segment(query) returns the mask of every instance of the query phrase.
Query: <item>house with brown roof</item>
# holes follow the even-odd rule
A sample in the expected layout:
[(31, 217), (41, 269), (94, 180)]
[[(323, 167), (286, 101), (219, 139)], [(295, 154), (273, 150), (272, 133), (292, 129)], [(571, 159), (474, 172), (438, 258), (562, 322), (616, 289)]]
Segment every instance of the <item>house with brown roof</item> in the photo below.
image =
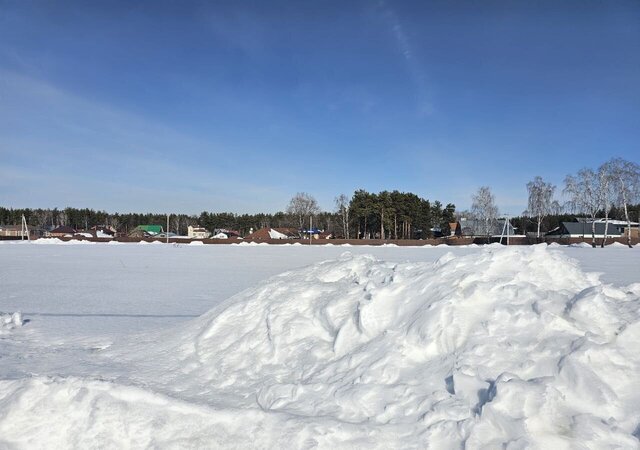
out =
[(245, 237), (246, 240), (258, 240), (281, 239), (300, 239), (300, 234), (298, 230), (294, 228), (263, 228), (256, 231)]
[(462, 236), (462, 228), (459, 222), (450, 222), (449, 225), (450, 233), (450, 237), (454, 236), (458, 237)]
[(46, 233), (47, 238), (48, 237), (63, 237), (69, 235), (74, 235), (76, 232), (76, 230), (68, 226), (60, 226)]
[(42, 235), (42, 231), (33, 226), (29, 225), (28, 228), (28, 232), (24, 229), (22, 225), (0, 225), (0, 239), (23, 239), (39, 237)]
[(241, 236), (240, 231), (223, 228), (216, 228), (213, 233), (213, 237), (218, 236), (220, 236), (219, 238), (223, 238), (220, 235), (224, 234), (226, 237), (232, 239), (241, 238)]

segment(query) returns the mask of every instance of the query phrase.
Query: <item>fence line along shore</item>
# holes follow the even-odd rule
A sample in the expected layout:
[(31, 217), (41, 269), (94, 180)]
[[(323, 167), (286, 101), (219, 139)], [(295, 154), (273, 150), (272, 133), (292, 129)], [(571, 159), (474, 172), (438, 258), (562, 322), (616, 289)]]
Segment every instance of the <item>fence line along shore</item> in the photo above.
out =
[[(507, 237), (458, 237), (434, 239), (314, 239), (255, 239), (242, 238), (238, 239), (206, 239), (176, 238), (172, 237), (166, 238), (142, 238), (126, 237), (102, 238), (79, 236), (71, 237), (41, 238), (31, 239), (42, 241), (50, 240), (69, 241), (83, 241), (101, 243), (115, 242), (126, 243), (153, 242), (177, 244), (189, 244), (193, 242), (200, 242), (207, 245), (223, 245), (260, 243), (276, 245), (297, 244), (308, 246), (328, 245), (375, 246), (389, 245), (402, 246), (435, 246), (442, 245), (455, 246), (476, 244), (480, 245), (490, 243), (500, 243), (504, 245), (533, 245), (541, 243), (565, 245), (584, 243), (591, 245), (593, 239), (589, 236), (577, 238), (551, 238), (547, 237), (535, 238), (520, 236), (510, 236), (507, 243)], [(605, 245), (616, 243), (627, 245), (627, 238), (623, 237), (608, 237)], [(630, 240), (632, 245), (640, 244), (640, 239), (635, 237)], [(601, 246), (603, 238), (596, 238), (596, 245)]]

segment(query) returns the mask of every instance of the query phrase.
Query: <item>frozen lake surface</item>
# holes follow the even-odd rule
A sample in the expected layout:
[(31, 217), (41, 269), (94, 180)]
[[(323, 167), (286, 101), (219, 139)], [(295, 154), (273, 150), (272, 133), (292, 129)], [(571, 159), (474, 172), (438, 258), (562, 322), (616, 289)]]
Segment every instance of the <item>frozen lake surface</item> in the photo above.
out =
[(640, 420), (640, 364), (636, 349), (639, 341), (640, 249), (614, 246), (603, 249), (572, 247), (409, 247), (116, 244), (48, 244), (0, 243), (0, 313), (22, 312), (22, 327), (8, 321), (0, 331), (0, 446), (33, 448), (105, 446), (154, 447), (399, 447), (449, 446), (464, 442), (472, 448), (497, 445), (569, 448), (579, 442), (589, 447), (610, 443), (637, 448)]

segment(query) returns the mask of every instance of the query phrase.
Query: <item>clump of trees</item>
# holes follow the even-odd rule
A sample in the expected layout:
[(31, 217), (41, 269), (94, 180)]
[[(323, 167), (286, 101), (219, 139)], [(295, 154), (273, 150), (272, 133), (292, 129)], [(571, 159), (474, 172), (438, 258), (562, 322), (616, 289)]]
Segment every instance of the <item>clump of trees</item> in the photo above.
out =
[(449, 235), (449, 223), (455, 221), (455, 205), (450, 203), (443, 207), (442, 203), (438, 201), (431, 202), (412, 193), (407, 193), (396, 191), (384, 191), (374, 194), (361, 189), (356, 191), (350, 200), (348, 208), (345, 208), (344, 197), (340, 203), (343, 211), (348, 211), (350, 226), (347, 230), (346, 236), (350, 234), (349, 229), (353, 231), (353, 236), (358, 239), (378, 238), (383, 239), (416, 239), (433, 237), (435, 233)]
[[(242, 235), (247, 235), (252, 229), (290, 227), (305, 229), (312, 216), (314, 226), (331, 233), (337, 237), (363, 239), (421, 239), (450, 234), (449, 224), (456, 221), (456, 206), (450, 202), (445, 206), (437, 200), (432, 202), (415, 194), (395, 190), (372, 193), (360, 188), (351, 195), (341, 194), (334, 199), (334, 211), (321, 211), (315, 197), (302, 191), (292, 197), (285, 210), (274, 213), (236, 214), (227, 212), (213, 213), (205, 211), (198, 215), (170, 214), (170, 230), (184, 236), (189, 225), (199, 225), (211, 230), (225, 229), (238, 231)], [(549, 230), (559, 226), (561, 222), (576, 220), (577, 216), (587, 217), (592, 223), (592, 246), (596, 246), (595, 220), (599, 217), (605, 217), (605, 237), (601, 243), (602, 247), (606, 243), (609, 221), (614, 219), (627, 221), (627, 244), (631, 246), (631, 220), (640, 220), (640, 165), (617, 157), (604, 163), (596, 170), (586, 168), (566, 177), (563, 192), (568, 199), (563, 208), (554, 197), (557, 187), (538, 176), (527, 184), (528, 198), (527, 209), (521, 217), (511, 218), (511, 224), (523, 233), (534, 223), (536, 228), (536, 236), (540, 238), (544, 229)], [(166, 224), (166, 214), (110, 213), (88, 209), (11, 209), (0, 207), (0, 224), (19, 224), (23, 214), (29, 225), (47, 229), (66, 224), (77, 229), (87, 229), (97, 225), (109, 225), (125, 233), (142, 224)], [(494, 195), (488, 186), (482, 186), (472, 197), (471, 211), (460, 214), (476, 222), (475, 234), (489, 237), (499, 216)]]
[(592, 223), (591, 227), (592, 235), (592, 246), (596, 248), (595, 227), (595, 219), (600, 216), (604, 216), (605, 222), (604, 238), (601, 245), (605, 245), (607, 237), (609, 220), (614, 217), (615, 207), (624, 212), (624, 219), (627, 223), (627, 244), (631, 248), (631, 207), (633, 202), (637, 202), (640, 198), (640, 165), (617, 157), (604, 163), (595, 171), (590, 168), (581, 169), (576, 175), (570, 175), (566, 177), (564, 191), (569, 197), (567, 205), (570, 210), (588, 216)]
[[(596, 170), (589, 168), (583, 168), (574, 175), (568, 175), (565, 179), (563, 192), (567, 199), (563, 207), (554, 197), (556, 186), (539, 176), (527, 183), (528, 201), (527, 207), (522, 216), (510, 219), (513, 226), (519, 229), (521, 233), (525, 233), (528, 226), (535, 224), (537, 238), (541, 237), (544, 229), (549, 230), (556, 228), (563, 222), (574, 221), (581, 217), (586, 218), (590, 223), (592, 238), (592, 246), (596, 247), (596, 224), (599, 218), (604, 219), (604, 236), (599, 245), (605, 247), (608, 236), (609, 223), (612, 219), (627, 221), (626, 243), (631, 247), (631, 219), (640, 220), (640, 180), (640, 165), (617, 157), (604, 163)], [(498, 210), (495, 204), (495, 199), (488, 186), (482, 186), (472, 197), (472, 210), (459, 215), (476, 220), (475, 234), (489, 236), (498, 216)]]

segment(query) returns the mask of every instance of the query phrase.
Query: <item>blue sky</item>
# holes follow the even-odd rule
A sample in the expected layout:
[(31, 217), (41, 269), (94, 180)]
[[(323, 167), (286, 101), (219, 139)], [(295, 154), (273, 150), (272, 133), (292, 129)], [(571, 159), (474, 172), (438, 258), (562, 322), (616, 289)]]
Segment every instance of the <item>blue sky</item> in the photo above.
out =
[(491, 185), (502, 213), (519, 214), (526, 205), (526, 183), (537, 174), (559, 185), (567, 174), (616, 156), (638, 161), (640, 136), (640, 2), (567, 1), (539, 2), (402, 2), (398, 1), (184, 2), (41, 2), (0, 0), (0, 205), (15, 207), (87, 207), (112, 211), (199, 212), (203, 210), (245, 212), (284, 210), (290, 197), (301, 190), (314, 195), (324, 209), (332, 209), (334, 196), (361, 188), (371, 191), (399, 189), (467, 209), (472, 194), (480, 185)]

